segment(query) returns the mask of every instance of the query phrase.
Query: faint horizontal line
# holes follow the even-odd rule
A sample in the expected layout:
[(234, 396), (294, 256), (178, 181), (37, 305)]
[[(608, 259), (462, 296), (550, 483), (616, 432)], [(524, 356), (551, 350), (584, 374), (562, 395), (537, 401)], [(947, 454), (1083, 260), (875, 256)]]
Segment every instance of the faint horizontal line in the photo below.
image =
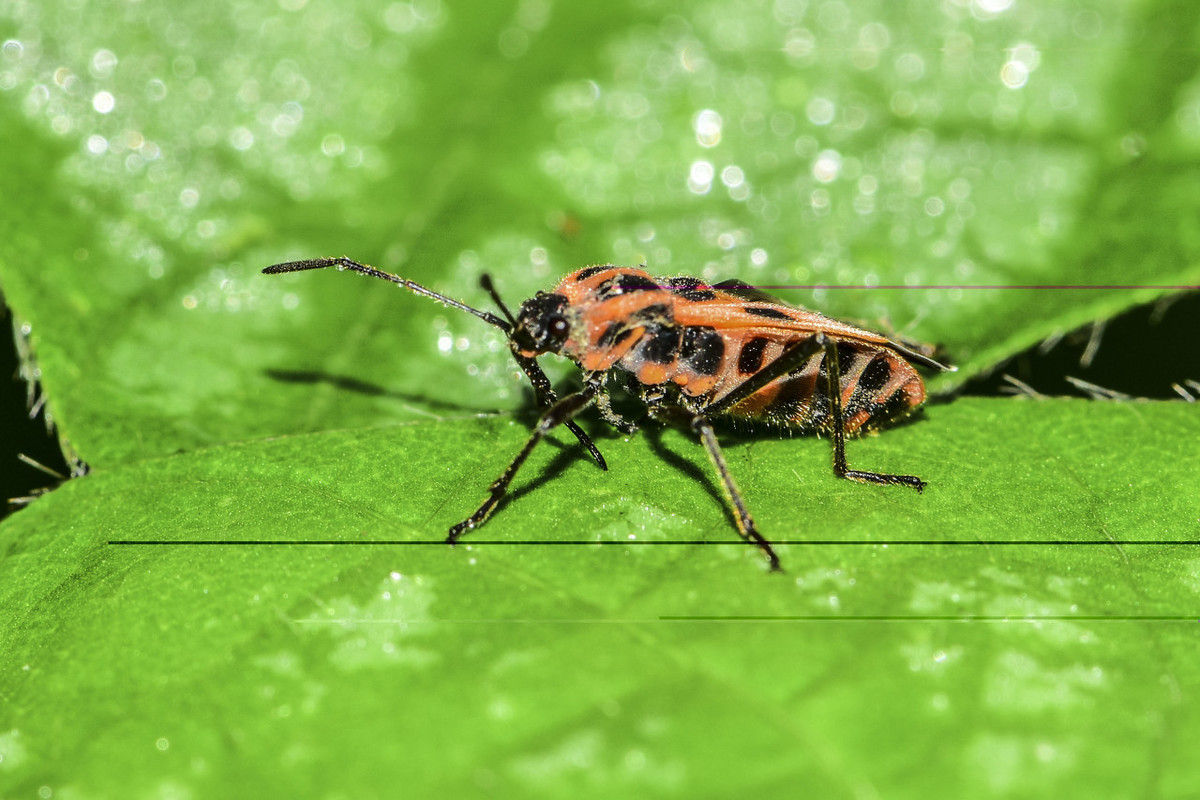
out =
[[(1199, 546), (1200, 540), (1180, 540), (1174, 539), (1117, 541), (1105, 539), (1087, 540), (811, 540), (772, 540), (771, 545), (839, 547), (885, 546), (890, 547), (915, 546), (1020, 546), (1033, 547), (1056, 546)], [(108, 540), (106, 544), (114, 546), (376, 546), (396, 547), (419, 546), (448, 546), (444, 540), (227, 540), (196, 539), (192, 540)], [(456, 546), (748, 546), (747, 542), (731, 540), (493, 540), (472, 539), (459, 541)]]
[[(1113, 290), (1131, 290), (1152, 289), (1181, 291), (1200, 290), (1200, 285), (1185, 284), (1181, 285), (1135, 284), (1122, 285), (1112, 284), (1099, 285), (1085, 284), (886, 284), (867, 285), (863, 284), (754, 284), (750, 288), (767, 291), (794, 290)], [(690, 289), (711, 289), (722, 290), (722, 287), (704, 284)], [(663, 283), (656, 288), (666, 291), (672, 291), (674, 287)]]
[(1200, 289), (1200, 285), (1039, 285), (1031, 284), (993, 285), (969, 284), (925, 285), (926, 284), (912, 285), (808, 284), (795, 284), (791, 285), (755, 285), (754, 288), (765, 290), (834, 290), (906, 290), (910, 289), (933, 290), (949, 290), (953, 289), (970, 290), (1128, 290), (1148, 289), (1193, 290)]
[(1199, 615), (1043, 615), (1039, 616), (969, 615), (795, 615), (773, 616), (741, 615), (665, 615), (654, 618), (489, 618), (389, 619), (369, 618), (292, 619), (295, 624), (354, 626), (371, 625), (432, 625), (446, 623), (469, 624), (646, 624), (689, 622), (943, 622), (1022, 623), (1047, 622), (1200, 622)]
[(660, 616), (659, 620), (678, 622), (946, 622), (1021, 623), (1046, 622), (1200, 622), (1200, 614), (1194, 615), (1039, 615), (1029, 616), (1007, 615), (790, 615), (774, 616), (732, 615)]
[(326, 619), (291, 619), (292, 624), (305, 624), (350, 626), (371, 625), (433, 625), (445, 623), (464, 624), (596, 624), (658, 624), (675, 621), (659, 617), (653, 618), (474, 618), (444, 618), (410, 619), (398, 618), (382, 619), (378, 618), (360, 619), (343, 617)]

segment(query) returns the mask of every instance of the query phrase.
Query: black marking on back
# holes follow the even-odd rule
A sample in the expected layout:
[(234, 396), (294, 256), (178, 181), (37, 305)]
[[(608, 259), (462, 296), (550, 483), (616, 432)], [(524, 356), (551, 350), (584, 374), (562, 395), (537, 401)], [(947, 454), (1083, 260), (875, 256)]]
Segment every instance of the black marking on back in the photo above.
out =
[(597, 343), (599, 347), (604, 348), (616, 346), (624, 342), (633, 332), (634, 328), (630, 327), (625, 321), (614, 321), (609, 324), (599, 338)]
[(774, 296), (768, 294), (762, 290), (736, 278), (731, 278), (726, 281), (712, 284), (714, 289), (719, 289), (726, 294), (731, 294), (739, 300), (748, 300), (752, 302), (759, 302), (780, 303)]
[[(875, 404), (874, 396), (887, 380), (886, 374), (880, 383), (875, 352), (852, 347), (844, 352), (839, 347), (839, 363), (842, 373), (842, 388), (844, 393), (848, 377), (862, 360), (868, 361), (859, 378), (854, 384), (850, 396), (845, 404), (844, 415), (847, 420), (866, 410), (870, 415)], [(867, 386), (873, 382), (878, 384), (874, 391), (867, 391)], [(885, 371), (888, 365), (884, 362)]]
[(642, 358), (653, 363), (666, 364), (673, 362), (679, 349), (681, 336), (679, 328), (673, 325), (650, 325), (645, 328), (645, 333), (638, 346), (638, 355)]
[(870, 415), (867, 421), (860, 428), (865, 431), (880, 428), (891, 422), (907, 416), (913, 411), (903, 387), (900, 387), (881, 403), (876, 403), (871, 406)]
[(724, 341), (714, 328), (705, 326), (691, 326), (683, 330), (679, 353), (684, 362), (697, 374), (707, 376), (715, 375), (719, 369), (725, 352)]
[(602, 301), (613, 297), (634, 292), (660, 289), (660, 284), (656, 281), (647, 276), (628, 274), (622, 274), (603, 282), (597, 289), (597, 294)]
[(575, 281), (580, 282), (592, 277), (606, 270), (608, 267), (600, 266), (593, 266), (581, 270), (575, 275)]
[(717, 289), (745, 301), (781, 304), (775, 297), (757, 288), (737, 279), (729, 279), (713, 285), (712, 289)]
[(654, 323), (671, 322), (673, 318), (670, 307), (665, 304), (655, 303), (646, 306), (633, 313), (631, 316), (634, 320)]
[(751, 375), (761, 370), (765, 349), (771, 340), (765, 337), (756, 337), (746, 342), (739, 353), (737, 369), (742, 375)]
[(697, 302), (709, 301), (716, 298), (716, 293), (705, 283), (697, 278), (683, 276), (666, 279), (665, 286), (674, 294), (688, 301)]
[(779, 320), (794, 320), (791, 316), (785, 312), (775, 308), (750, 306), (744, 306), (743, 309), (746, 313), (765, 318)]
[[(840, 381), (839, 392), (844, 391), (846, 376), (858, 351), (856, 346), (846, 341), (836, 341), (835, 346), (837, 355)], [(828, 383), (828, 358), (822, 352), (819, 372), (818, 391), (823, 394), (827, 391)]]
[[(792, 421), (801, 424), (819, 428), (820, 422), (828, 413), (828, 400), (825, 390), (825, 381), (819, 377), (815, 383), (810, 376), (792, 373), (778, 383), (779, 389), (765, 410), (766, 417)], [(822, 357), (818, 353), (814, 358)]]
[(886, 356), (880, 354), (873, 358), (860, 377), (855, 390), (855, 394), (861, 393), (867, 398), (873, 400), (878, 393), (887, 383), (891, 377), (892, 371)]

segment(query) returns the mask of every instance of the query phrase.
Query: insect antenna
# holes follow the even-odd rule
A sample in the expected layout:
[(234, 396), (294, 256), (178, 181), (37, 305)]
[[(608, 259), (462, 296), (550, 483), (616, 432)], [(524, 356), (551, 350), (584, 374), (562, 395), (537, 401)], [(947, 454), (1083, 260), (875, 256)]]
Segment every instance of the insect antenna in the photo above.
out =
[(501, 297), (499, 295), (489, 274), (485, 273), (480, 276), (480, 285), (489, 295), (501, 311), (512, 327), (515, 329), (517, 324), (515, 319)]
[[(276, 264), (263, 269), (263, 274), (277, 274), (333, 267), (341, 271), (347, 269), (394, 283), (450, 307), (467, 312), (501, 329), (510, 340), (517, 323), (497, 293), (489, 277), (484, 274), (480, 283), (497, 304), (507, 319), (502, 319), (491, 313), (477, 309), (394, 274), (385, 272), (343, 256), (337, 257), (309, 259)], [(533, 358), (521, 356), (514, 349), (513, 354), (518, 364), (534, 386), (537, 403), (544, 408), (552, 406), (557, 399), (549, 380)], [(565, 425), (574, 434), (600, 467), (607, 471), (606, 462), (591, 438), (572, 421), (568, 420)]]
[(281, 263), (263, 269), (263, 274), (277, 274), (330, 267), (334, 267), (339, 270), (349, 269), (369, 276), (383, 279), (407, 288), (417, 294), (431, 298), (443, 304), (469, 313), (501, 329), (507, 334), (511, 334), (512, 324), (489, 312), (479, 310), (401, 277), (352, 260), (344, 257), (321, 258)]

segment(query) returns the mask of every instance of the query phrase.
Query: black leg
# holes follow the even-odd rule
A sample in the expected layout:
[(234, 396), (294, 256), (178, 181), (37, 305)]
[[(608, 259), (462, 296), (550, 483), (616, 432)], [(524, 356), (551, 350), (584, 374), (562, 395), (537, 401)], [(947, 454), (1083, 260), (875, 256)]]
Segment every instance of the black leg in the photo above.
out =
[(709, 457), (720, 478), (725, 495), (733, 511), (734, 520), (740, 534), (748, 541), (759, 547), (766, 557), (772, 571), (781, 571), (779, 559), (768, 541), (759, 533), (729, 470), (711, 424), (704, 415), (695, 415), (690, 422), (691, 429), (699, 435)]
[(688, 427), (698, 435), (719, 477), (725, 498), (733, 513), (734, 521), (740, 535), (763, 552), (772, 571), (781, 571), (780, 561), (770, 544), (759, 532), (732, 477), (710, 421), (704, 414), (694, 413), (678, 406), (652, 404), (648, 407), (653, 418), (665, 423), (673, 423)]
[[(513, 355), (519, 366), (529, 379), (534, 388), (536, 401), (541, 408), (551, 408), (558, 399), (548, 379), (534, 358), (523, 356), (513, 350)], [(585, 432), (573, 421), (568, 420), (565, 425), (579, 440), (596, 462), (600, 468), (607, 471), (608, 467), (605, 460), (595, 444)]]
[(489, 495), (475, 513), (449, 530), (447, 542), (453, 544), (467, 531), (475, 529), (485, 523), (492, 514), (505, 494), (514, 477), (534, 448), (546, 435), (556, 427), (567, 423), (575, 416), (594, 402), (596, 393), (601, 389), (598, 382), (587, 383), (581, 392), (569, 395), (554, 403), (542, 416), (529, 439), (501, 476), (489, 488)]
[(827, 376), (827, 391), (830, 407), (830, 431), (834, 446), (834, 472), (840, 477), (859, 482), (906, 486), (921, 492), (927, 484), (916, 476), (887, 474), (853, 470), (848, 468), (845, 452), (844, 414), (842, 405), (840, 368), (836, 345), (832, 340), (822, 334), (817, 334), (813, 339), (819, 341), (825, 352), (825, 361)]
[[(509, 327), (505, 330), (509, 335), (510, 349), (519, 366), (534, 386), (536, 401), (541, 408), (549, 408), (558, 399), (548, 379), (538, 364), (536, 358), (521, 355), (512, 344), (511, 333), (517, 326), (517, 322), (500, 296), (488, 274), (484, 273), (480, 277), (480, 285), (492, 298), (506, 318)], [(593, 441), (572, 420), (565, 425), (574, 434), (601, 468), (607, 471), (607, 464)]]

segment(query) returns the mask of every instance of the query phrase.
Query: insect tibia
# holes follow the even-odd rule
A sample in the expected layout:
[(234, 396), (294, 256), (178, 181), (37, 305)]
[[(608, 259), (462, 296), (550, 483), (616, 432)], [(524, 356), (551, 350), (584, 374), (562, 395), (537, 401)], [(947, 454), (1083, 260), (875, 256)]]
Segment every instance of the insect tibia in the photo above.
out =
[(450, 528), (447, 536), (446, 543), (452, 545), (456, 544), (464, 533), (475, 528), (477, 523), (470, 519), (461, 522), (455, 525)]
[(447, 541), (453, 543), (465, 532), (479, 527), (489, 519), (505, 495), (514, 477), (539, 442), (556, 427), (569, 423), (573, 417), (593, 403), (595, 394), (600, 388), (599, 383), (586, 384), (581, 391), (558, 400), (545, 412), (523, 448), (510, 463), (506, 470), (489, 487), (489, 495), (473, 515), (450, 529)]
[[(765, 557), (772, 572), (782, 571), (780, 560), (768, 541), (759, 532), (732, 477), (710, 421), (701, 414), (695, 414), (687, 421), (688, 425), (699, 437), (721, 481), (723, 492), (732, 510), (734, 521), (739, 533), (749, 542), (757, 546)], [(683, 420), (688, 415), (680, 409), (675, 415), (677, 419)]]

